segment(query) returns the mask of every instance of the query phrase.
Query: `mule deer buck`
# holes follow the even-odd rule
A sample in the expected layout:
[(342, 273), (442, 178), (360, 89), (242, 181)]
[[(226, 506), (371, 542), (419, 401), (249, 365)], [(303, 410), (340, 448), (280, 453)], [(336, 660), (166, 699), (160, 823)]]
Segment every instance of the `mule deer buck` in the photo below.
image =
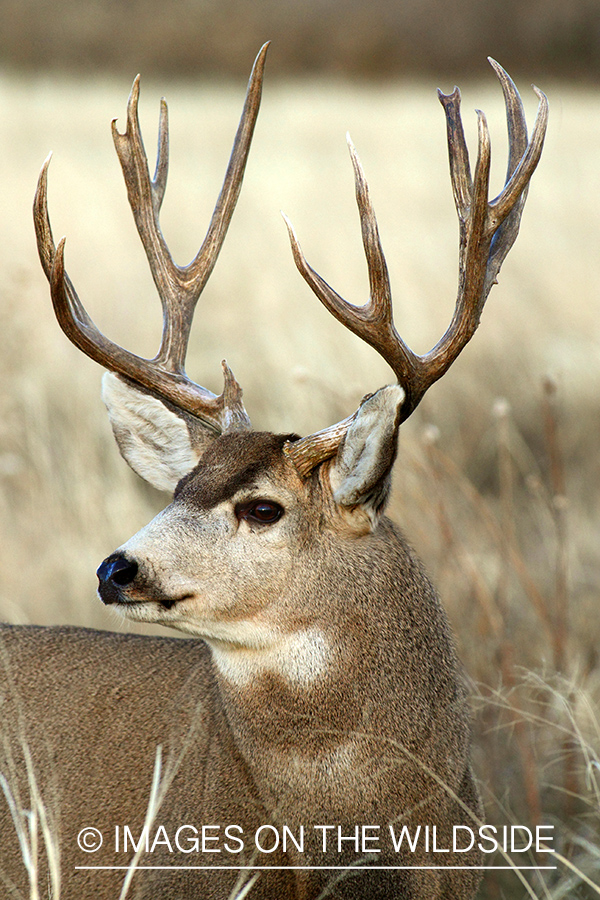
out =
[[(361, 164), (350, 146), (371, 294), (363, 308), (346, 303), (306, 262), (289, 222), (294, 262), (329, 312), (384, 356), (399, 382), (368, 395), (349, 418), (308, 437), (252, 432), (239, 385), (224, 361), (224, 390), (218, 397), (187, 379), (184, 363), (194, 307), (214, 267), (237, 200), (259, 107), (266, 47), (257, 56), (227, 172), (204, 243), (188, 267), (175, 265), (158, 226), (168, 164), (167, 111), (162, 104), (155, 176), (150, 177), (138, 122), (138, 79), (130, 95), (125, 133), (112, 128), (132, 210), (163, 307), (165, 328), (156, 358), (145, 360), (110, 342), (92, 323), (64, 269), (64, 239), (55, 248), (47, 212), (46, 163), (35, 196), (35, 223), (39, 250), (59, 324), (71, 341), (106, 368), (102, 392), (121, 453), (136, 472), (158, 488), (175, 492), (167, 508), (99, 565), (99, 598), (129, 620), (165, 624), (193, 636), (187, 640), (111, 633), (64, 627), (5, 626), (1, 645), (4, 794), (0, 810), (2, 879), (10, 897), (30, 896), (19, 844), (38, 844), (37, 880), (63, 898), (116, 900), (135, 844), (140, 847), (129, 895), (138, 898), (228, 898), (245, 883), (249, 898), (471, 898), (479, 881), (480, 850), (452, 846), (457, 827), (478, 829), (480, 808), (469, 759), (470, 730), (466, 691), (446, 618), (431, 584), (396, 526), (384, 516), (400, 423), (411, 414), (431, 384), (444, 374), (475, 331), (488, 293), (518, 232), (527, 186), (542, 152), (548, 105), (542, 92), (530, 141), (519, 94), (507, 74), (492, 61), (504, 93), (510, 144), (507, 183), (497, 198), (488, 202), (490, 145), (485, 116), (479, 114), (478, 156), (472, 179), (456, 90), (440, 97), (447, 121), (451, 179), (460, 225), (459, 289), (452, 324), (426, 356), (415, 356), (394, 329), (387, 269)], [(147, 818), (153, 772), (159, 746), (164, 762), (159, 802)], [(101, 832), (104, 845), (94, 853), (85, 828)]]

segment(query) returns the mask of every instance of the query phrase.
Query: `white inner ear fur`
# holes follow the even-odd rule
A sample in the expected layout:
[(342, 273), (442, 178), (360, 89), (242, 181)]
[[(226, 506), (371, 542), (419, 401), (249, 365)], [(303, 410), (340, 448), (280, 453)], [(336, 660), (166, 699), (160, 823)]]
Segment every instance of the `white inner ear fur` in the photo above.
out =
[(169, 409), (158, 399), (131, 386), (111, 372), (105, 372), (102, 382), (102, 398), (107, 408), (114, 435), (122, 455), (134, 471), (157, 489), (172, 492), (180, 479), (193, 469), (200, 457), (202, 448), (194, 448), (185, 420)]
[(382, 512), (389, 489), (389, 478), (396, 451), (396, 437), (400, 408), (405, 396), (403, 389), (398, 385), (392, 385), (380, 389), (361, 405), (354, 421), (350, 426), (334, 462), (328, 471), (334, 502), (343, 507), (359, 507), (366, 512), (374, 525)]

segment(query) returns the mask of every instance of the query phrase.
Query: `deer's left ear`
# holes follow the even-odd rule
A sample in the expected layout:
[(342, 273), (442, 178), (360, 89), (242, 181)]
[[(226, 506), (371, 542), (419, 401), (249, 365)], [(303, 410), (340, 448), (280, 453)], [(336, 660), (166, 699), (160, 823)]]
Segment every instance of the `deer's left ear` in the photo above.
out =
[(329, 470), (329, 477), (334, 500), (337, 504), (347, 510), (357, 509), (366, 513), (373, 528), (382, 514), (388, 499), (391, 482), (391, 469), (396, 456), (400, 411), (405, 395), (400, 385), (392, 385), (380, 389), (362, 403), (354, 420), (350, 426)]

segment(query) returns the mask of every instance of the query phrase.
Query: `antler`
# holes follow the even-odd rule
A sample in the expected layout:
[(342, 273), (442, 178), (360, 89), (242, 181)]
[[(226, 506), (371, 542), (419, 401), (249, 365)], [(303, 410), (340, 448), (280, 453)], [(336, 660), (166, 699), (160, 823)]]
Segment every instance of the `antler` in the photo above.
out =
[[(370, 299), (362, 308), (348, 303), (307, 263), (290, 222), (285, 216), (296, 266), (318, 298), (338, 320), (377, 350), (393, 370), (406, 395), (401, 412), (401, 422), (412, 413), (429, 387), (445, 373), (475, 332), (487, 297), (503, 262), (517, 236), (529, 182), (541, 156), (548, 116), (547, 97), (534, 86), (539, 102), (533, 133), (529, 142), (522, 102), (514, 83), (498, 63), (489, 59), (503, 89), (509, 136), (509, 157), (506, 184), (495, 200), (488, 201), (490, 162), (490, 140), (485, 115), (478, 110), (478, 154), (473, 179), (460, 113), (460, 93), (457, 87), (449, 96), (437, 91), (446, 116), (451, 179), (460, 228), (459, 285), (454, 314), (446, 333), (429, 353), (418, 357), (398, 335), (393, 322), (390, 281), (366, 180), (354, 147), (348, 138), (355, 179), (357, 202), (361, 221), (363, 245), (368, 265), (370, 289)], [(305, 475), (322, 460), (334, 455), (352, 417), (286, 447), (286, 451)]]
[(197, 301), (215, 265), (238, 198), (260, 104), (263, 74), (268, 44), (264, 44), (256, 58), (249, 82), (244, 106), (222, 188), (204, 241), (198, 253), (189, 265), (181, 267), (175, 264), (160, 229), (159, 214), (166, 186), (168, 166), (168, 122), (166, 101), (161, 101), (157, 160), (154, 178), (150, 178), (138, 117), (139, 76), (135, 79), (128, 102), (126, 131), (121, 135), (112, 121), (112, 135), (121, 165), (134, 218), (163, 307), (163, 332), (159, 353), (151, 360), (139, 357), (107, 339), (96, 327), (82, 305), (64, 268), (64, 237), (55, 248), (47, 208), (47, 173), (50, 157), (45, 163), (40, 175), (34, 203), (34, 218), (40, 261), (50, 284), (54, 309), (61, 328), (70, 340), (87, 355), (104, 366), (198, 417), (218, 433), (250, 429), (250, 423), (242, 402), (242, 391), (224, 360), (224, 391), (218, 396), (191, 381), (185, 374), (184, 365), (191, 325)]

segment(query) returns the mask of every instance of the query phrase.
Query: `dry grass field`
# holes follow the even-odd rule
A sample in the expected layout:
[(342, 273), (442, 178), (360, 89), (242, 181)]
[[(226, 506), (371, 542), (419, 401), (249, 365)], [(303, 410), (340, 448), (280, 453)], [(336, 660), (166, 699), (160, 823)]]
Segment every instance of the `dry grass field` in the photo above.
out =
[[(492, 872), (481, 897), (590, 897), (600, 895), (600, 518), (600, 406), (600, 93), (550, 83), (551, 117), (546, 149), (532, 184), (519, 238), (488, 301), (480, 330), (459, 361), (403, 428), (391, 511), (425, 561), (448, 609), (474, 690), (476, 763), (489, 823), (554, 824), (556, 856), (537, 859), (559, 867), (542, 875)], [(108, 127), (113, 116), (123, 121), (128, 83), (5, 77), (0, 82), (2, 113), (0, 283), (0, 615), (12, 622), (71, 623), (114, 629), (124, 628), (95, 598), (95, 569), (102, 559), (146, 522), (167, 500), (142, 484), (119, 457), (99, 396), (100, 370), (66, 342), (53, 317), (47, 285), (37, 261), (30, 210), (37, 174), (50, 149), (50, 210), (56, 237), (67, 234), (67, 268), (93, 318), (114, 340), (143, 355), (153, 355), (160, 336), (160, 309), (132, 221)], [(392, 379), (383, 362), (323, 311), (295, 270), (279, 209), (291, 216), (309, 261), (349, 300), (365, 302), (367, 281), (344, 133), (349, 129), (367, 172), (393, 280), (398, 331), (421, 353), (435, 343), (450, 319), (456, 287), (457, 229), (449, 181), (444, 120), (432, 83), (364, 86), (330, 82), (268, 82), (241, 198), (222, 254), (198, 310), (188, 366), (192, 378), (220, 392), (220, 360), (225, 356), (244, 388), (246, 405), (255, 428), (308, 433), (353, 411), (361, 396)], [(163, 230), (176, 259), (185, 262), (196, 253), (220, 186), (241, 103), (242, 85), (142, 81), (142, 128), (149, 157), (154, 155), (159, 96), (166, 93), (171, 113), (171, 172), (162, 218)], [(504, 180), (506, 139), (501, 94), (490, 70), (479, 84), (463, 85), (463, 113), (472, 147), (476, 106), (485, 110), (492, 129), (494, 188)], [(532, 123), (536, 99), (526, 83), (520, 87)]]

